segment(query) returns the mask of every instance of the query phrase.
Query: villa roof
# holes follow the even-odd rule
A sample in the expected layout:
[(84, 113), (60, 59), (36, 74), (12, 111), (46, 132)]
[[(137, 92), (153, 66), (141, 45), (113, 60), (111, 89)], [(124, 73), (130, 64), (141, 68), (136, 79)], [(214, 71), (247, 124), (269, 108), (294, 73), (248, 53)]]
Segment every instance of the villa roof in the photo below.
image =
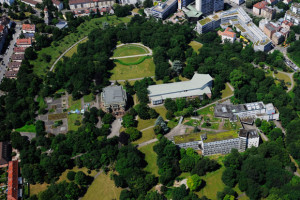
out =
[(253, 5), (253, 7), (258, 8), (256, 9), (261, 9), (265, 7), (268, 3), (266, 1), (263, 1), (259, 2)]
[(16, 161), (11, 161), (9, 162), (8, 173), (8, 180), (7, 195), (7, 199), (10, 200), (17, 200), (18, 198), (18, 160), (14, 160)]
[(29, 31), (35, 31), (35, 25), (33, 24), (23, 24), (22, 26), (22, 30)]
[(236, 37), (236, 33), (234, 32), (233, 31), (230, 27), (227, 27), (225, 31), (220, 33), (222, 36), (225, 36), (233, 38)]

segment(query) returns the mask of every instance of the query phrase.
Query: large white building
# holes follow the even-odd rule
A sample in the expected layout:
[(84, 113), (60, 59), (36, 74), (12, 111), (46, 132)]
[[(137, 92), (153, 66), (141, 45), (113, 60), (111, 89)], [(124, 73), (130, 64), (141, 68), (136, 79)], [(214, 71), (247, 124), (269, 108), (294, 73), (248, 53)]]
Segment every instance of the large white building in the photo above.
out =
[(195, 7), (197, 11), (201, 12), (205, 15), (213, 13), (224, 9), (224, 0), (196, 0), (195, 3)]
[(240, 5), (246, 1), (244, 0), (229, 0), (232, 2), (238, 5)]
[(163, 20), (167, 18), (167, 17), (175, 12), (177, 12), (176, 11), (178, 7), (178, 1), (176, 0), (166, 0), (168, 1), (158, 3), (157, 5), (151, 8), (151, 15), (156, 18), (163, 19)]
[(284, 19), (288, 21), (293, 23), (295, 25), (300, 25), (300, 3), (292, 3), (291, 8), (290, 6), (290, 10), (286, 11), (286, 13)]
[(151, 104), (155, 105), (160, 104), (162, 104), (165, 99), (169, 98), (173, 99), (180, 98), (202, 98), (205, 93), (208, 97), (211, 97), (212, 77), (208, 74), (194, 74), (193, 78), (189, 81), (187, 81), (171, 83), (156, 85), (150, 85), (148, 88), (149, 94), (148, 94)]

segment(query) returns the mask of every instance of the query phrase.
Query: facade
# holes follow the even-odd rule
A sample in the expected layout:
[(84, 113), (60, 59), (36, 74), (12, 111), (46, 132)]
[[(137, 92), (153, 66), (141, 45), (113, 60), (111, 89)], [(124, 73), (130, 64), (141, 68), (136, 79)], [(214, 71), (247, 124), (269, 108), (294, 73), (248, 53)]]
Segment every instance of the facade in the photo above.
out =
[(248, 14), (240, 7), (239, 8), (226, 11), (214, 14), (207, 17), (197, 22), (196, 30), (200, 34), (208, 32), (214, 30), (220, 26), (224, 29), (231, 25), (231, 26), (235, 27), (237, 31), (241, 32), (241, 35), (253, 42), (253, 46), (255, 51), (269, 51), (272, 47), (272, 43), (270, 39), (254, 24)]
[(33, 7), (37, 7), (35, 6), (39, 3), (43, 3), (41, 2), (39, 2), (34, 0), (21, 0), (21, 2), (22, 2)]
[(218, 33), (222, 38), (222, 42), (225, 43), (223, 42), (228, 41), (232, 43), (236, 40), (236, 33), (230, 28), (228, 26), (224, 32), (218, 31)]
[(259, 2), (253, 5), (253, 14), (256, 15), (260, 16), (263, 8), (267, 6), (268, 3), (266, 1), (263, 1)]
[(18, 167), (18, 162), (17, 160), (15, 161), (11, 161), (9, 162), (8, 173), (8, 179), (7, 196), (7, 200), (17, 200), (19, 196), (19, 191), (20, 187), (19, 189), (18, 184), (19, 184), (18, 177), (19, 172)]
[(188, 148), (192, 148), (195, 150), (202, 150), (202, 155), (207, 156), (217, 154), (226, 154), (230, 153), (232, 149), (236, 149), (240, 152), (244, 151), (248, 148), (255, 147), (259, 147), (259, 136), (256, 130), (248, 130), (242, 129), (238, 131), (233, 131), (214, 133), (201, 133), (203, 132), (198, 133), (176, 136), (173, 139), (173, 141), (178, 147), (186, 149)]
[(263, 8), (261, 12), (261, 15), (265, 18), (269, 20), (275, 19), (274, 18), (276, 14), (276, 9), (274, 9), (271, 7), (266, 6), (266, 7)]
[(103, 8), (112, 7), (115, 2), (114, 0), (81, 0), (70, 0), (69, 3), (70, 9), (73, 10), (79, 10), (93, 8)]
[(35, 33), (35, 25), (33, 24), (23, 24), (22, 27), (22, 32), (25, 33)]
[(143, 0), (122, 0), (119, 2), (123, 5), (129, 4), (133, 4), (133, 5), (137, 3), (141, 3), (141, 4), (145, 1)]
[(8, 27), (4, 25), (0, 24), (0, 52), (1, 52), (5, 42), (8, 32)]
[(278, 2), (278, 0), (266, 0), (266, 2), (272, 6), (277, 4)]
[(126, 105), (127, 101), (127, 96), (126, 92), (123, 88), (122, 86), (109, 86), (104, 88), (103, 87), (103, 92), (101, 94), (101, 101), (100, 105), (104, 110), (106, 112), (112, 112), (113, 115), (117, 116), (121, 116), (125, 114)]
[(168, 16), (172, 14), (177, 10), (178, 2), (177, 0), (166, 0), (168, 1), (158, 3), (158, 5), (154, 6), (151, 10), (151, 15), (156, 18), (162, 19), (163, 20), (167, 18)]
[(240, 5), (246, 1), (244, 0), (230, 0), (231, 2), (236, 4), (239, 5)]
[(61, 1), (57, 0), (52, 0), (53, 5), (59, 10), (62, 10), (63, 8), (63, 3)]
[(5, 73), (5, 77), (8, 78), (13, 79), (17, 78), (17, 75), (18, 71), (6, 71)]
[(149, 95), (148, 93), (149, 99), (152, 105), (162, 104), (163, 103), (165, 99), (169, 98), (173, 99), (180, 98), (202, 98), (205, 93), (209, 98), (211, 97), (212, 77), (208, 74), (194, 74), (193, 78), (189, 81), (187, 81), (171, 83), (156, 85), (151, 85), (148, 87)]
[(11, 60), (15, 62), (22, 62), (23, 61), (25, 57), (24, 54), (14, 54), (11, 56)]
[(16, 43), (18, 47), (28, 47), (32, 46), (32, 39), (31, 38), (28, 38), (24, 39), (17, 39)]
[(205, 15), (211, 14), (213, 13), (224, 9), (224, 0), (196, 0), (195, 2), (196, 10), (203, 13)]
[(292, 6), (291, 4), (290, 10), (286, 11), (284, 19), (288, 21), (293, 23), (295, 25), (300, 25), (300, 3), (292, 3)]
[(7, 167), (9, 162), (11, 159), (12, 148), (10, 144), (7, 142), (0, 142), (0, 167)]
[(260, 118), (258, 119), (269, 121), (275, 120), (279, 120), (279, 113), (275, 108), (272, 103), (266, 104), (266, 105), (262, 102), (253, 102), (255, 103), (240, 104), (236, 105), (222, 104), (217, 104), (215, 108), (214, 115), (215, 117), (228, 118), (232, 121), (237, 121), (238, 117), (242, 123), (249, 124), (253, 124), (255, 119)]

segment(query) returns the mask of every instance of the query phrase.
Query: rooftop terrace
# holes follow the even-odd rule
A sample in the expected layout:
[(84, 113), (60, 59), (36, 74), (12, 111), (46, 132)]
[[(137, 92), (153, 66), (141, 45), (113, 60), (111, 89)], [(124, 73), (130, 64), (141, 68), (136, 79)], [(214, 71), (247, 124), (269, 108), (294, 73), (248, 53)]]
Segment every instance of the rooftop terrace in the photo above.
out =
[(200, 24), (203, 25), (204, 25), (212, 21), (211, 19), (207, 17), (208, 18), (205, 18), (199, 21)]

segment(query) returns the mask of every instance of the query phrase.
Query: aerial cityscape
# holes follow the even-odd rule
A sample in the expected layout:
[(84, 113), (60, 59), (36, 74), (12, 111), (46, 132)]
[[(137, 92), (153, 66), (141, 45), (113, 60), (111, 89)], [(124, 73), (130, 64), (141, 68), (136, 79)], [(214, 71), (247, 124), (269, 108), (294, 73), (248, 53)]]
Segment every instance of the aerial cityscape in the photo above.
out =
[(300, 0), (0, 0), (0, 199), (15, 200), (245, 200), (300, 200)]

